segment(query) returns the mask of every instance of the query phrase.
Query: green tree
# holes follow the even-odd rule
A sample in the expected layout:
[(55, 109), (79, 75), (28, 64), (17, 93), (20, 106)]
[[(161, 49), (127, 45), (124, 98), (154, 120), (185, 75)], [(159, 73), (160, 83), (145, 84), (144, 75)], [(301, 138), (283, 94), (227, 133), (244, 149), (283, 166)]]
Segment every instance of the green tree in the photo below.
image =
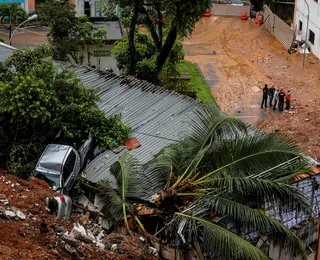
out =
[[(135, 76), (140, 79), (149, 81), (155, 84), (159, 84), (166, 87), (167, 83), (171, 81), (173, 77), (179, 77), (176, 65), (184, 59), (184, 55), (182, 45), (180, 42), (175, 42), (175, 43), (165, 64), (161, 76), (158, 76), (158, 74), (155, 62), (157, 56), (157, 52), (152, 40), (145, 33), (137, 32), (135, 35), (136, 65)], [(132, 62), (132, 57), (129, 48), (129, 36), (124, 36), (115, 46), (112, 50), (112, 54), (117, 61), (117, 65), (121, 72), (125, 74), (129, 73)]]
[(48, 35), (50, 45), (52, 46), (54, 59), (65, 61), (70, 61), (70, 56), (76, 64), (83, 64), (85, 47), (92, 44), (96, 45), (103, 46), (103, 40), (106, 39), (106, 32), (104, 29), (100, 28), (96, 30), (93, 25), (88, 19), (86, 15), (82, 15), (77, 18), (74, 10), (75, 6), (68, 1), (61, 3), (57, 1), (51, 0), (47, 3), (44, 3), (39, 6), (37, 10), (39, 16), (38, 20), (41, 25), (48, 26), (50, 30)]
[[(131, 58), (127, 74), (136, 75), (138, 58), (135, 42), (135, 34), (137, 29), (137, 25), (144, 24), (148, 30), (153, 41), (156, 51), (156, 57), (154, 60), (157, 74), (161, 71), (164, 66), (177, 39), (182, 39), (190, 35), (194, 28), (196, 22), (200, 19), (211, 4), (211, 0), (203, 0), (197, 1), (189, 0), (181, 2), (180, 0), (152, 0), (147, 3), (141, 0), (130, 1), (126, 0), (107, 0), (107, 3), (116, 3), (126, 10), (131, 10), (122, 13), (121, 18), (129, 14), (129, 20), (127, 17), (125, 20), (128, 27), (128, 48)], [(168, 33), (163, 33), (165, 29)]]
[(18, 19), (20, 19), (24, 20), (27, 18), (27, 14), (24, 9), (20, 7), (18, 3), (11, 3), (9, 4), (5, 3), (1, 3), (0, 6), (0, 17), (3, 22), (6, 16), (7, 17), (9, 25), (9, 39), (11, 38), (12, 28), (12, 23), (16, 23)]
[(32, 172), (35, 163), (46, 145), (52, 142), (59, 130), (63, 130), (67, 138), (83, 140), (90, 134), (97, 142), (100, 147), (104, 149), (122, 144), (123, 140), (127, 139), (129, 135), (129, 128), (121, 122), (121, 116), (117, 115), (107, 118), (95, 105), (99, 100), (94, 90), (86, 88), (74, 72), (69, 70), (58, 70), (47, 56), (49, 51), (46, 45), (38, 49), (29, 49), (17, 50), (0, 67), (0, 97), (0, 129), (1, 139), (7, 141), (2, 147), (1, 153), (6, 154), (7, 168), (12, 172), (23, 177), (29, 176)]
[[(156, 226), (163, 227), (157, 232), (163, 240), (187, 246), (195, 242), (200, 242), (203, 251), (230, 259), (270, 259), (240, 235), (246, 232), (257, 232), (282, 245), (293, 255), (305, 255), (304, 247), (296, 235), (279, 221), (270, 216), (266, 208), (268, 204), (279, 206), (283, 213), (292, 210), (308, 216), (311, 212), (310, 202), (303, 193), (289, 184), (291, 178), (307, 171), (308, 160), (296, 147), (293, 143), (272, 134), (266, 134), (249, 128), (239, 120), (221, 113), (215, 106), (208, 106), (198, 111), (191, 125), (191, 134), (183, 140), (164, 149), (150, 162), (141, 167), (129, 154), (125, 154), (117, 163), (110, 168), (110, 173), (117, 181), (117, 185), (106, 182), (99, 183), (98, 189), (107, 203), (106, 216), (115, 223), (119, 223), (122, 218), (128, 230), (127, 217), (129, 213), (143, 228), (143, 220), (136, 211), (135, 204), (143, 202), (147, 206), (155, 209), (160, 218), (153, 220)], [(235, 224), (232, 230), (225, 228), (230, 224)]]

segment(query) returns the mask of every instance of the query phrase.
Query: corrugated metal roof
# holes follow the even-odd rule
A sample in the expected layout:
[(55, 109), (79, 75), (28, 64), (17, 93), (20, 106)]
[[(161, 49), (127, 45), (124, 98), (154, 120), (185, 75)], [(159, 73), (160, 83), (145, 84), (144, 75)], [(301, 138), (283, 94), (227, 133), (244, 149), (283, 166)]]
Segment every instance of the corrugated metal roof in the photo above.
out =
[[(164, 147), (182, 139), (188, 131), (188, 123), (199, 105), (199, 102), (186, 97), (132, 77), (125, 77), (99, 71), (84, 67), (76, 67), (75, 71), (86, 86), (98, 89), (101, 100), (98, 106), (108, 116), (118, 114), (122, 114), (122, 120), (132, 128), (131, 136), (137, 138), (142, 146), (129, 152), (142, 163), (146, 163), (148, 161)], [(125, 150), (117, 154), (110, 150), (105, 152), (95, 159), (90, 164), (85, 170), (87, 179), (92, 182), (107, 179), (112, 182), (115, 181), (109, 173), (109, 167), (118, 160), (121, 155)]]
[[(111, 73), (104, 72), (81, 66), (76, 66), (54, 61), (57, 67), (74, 69), (83, 83), (87, 86), (98, 90), (98, 94), (102, 100), (96, 105), (108, 116), (117, 114), (121, 114), (123, 122), (131, 127), (132, 131), (131, 136), (137, 138), (142, 146), (129, 152), (142, 163), (146, 163), (148, 161), (164, 147), (182, 139), (188, 131), (188, 123), (193, 115), (194, 110), (199, 106), (199, 102), (187, 97), (159, 87), (145, 81), (142, 81), (132, 77), (119, 76)], [(96, 182), (110, 177), (109, 168), (112, 164), (118, 160), (121, 155), (125, 150), (117, 154), (110, 150), (105, 152), (91, 162), (85, 171), (87, 179), (92, 182)], [(14, 50), (1, 45), (0, 48), (0, 54), (6, 52), (7, 56), (3, 55), (4, 59)]]
[(7, 57), (10, 56), (15, 49), (15, 48), (1, 42), (0, 43), (0, 62), (4, 62)]

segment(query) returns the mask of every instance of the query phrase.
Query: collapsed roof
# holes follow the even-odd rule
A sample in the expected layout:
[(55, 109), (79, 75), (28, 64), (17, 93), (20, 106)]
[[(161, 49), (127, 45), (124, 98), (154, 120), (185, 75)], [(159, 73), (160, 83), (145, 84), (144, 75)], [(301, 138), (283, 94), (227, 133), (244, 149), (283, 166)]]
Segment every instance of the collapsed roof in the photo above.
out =
[[(142, 163), (146, 163), (163, 148), (182, 139), (188, 131), (190, 119), (194, 116), (194, 112), (199, 106), (199, 102), (192, 99), (168, 90), (159, 87), (145, 81), (139, 80), (135, 78), (126, 76), (118, 76), (114, 74), (99, 71), (86, 67), (82, 67), (76, 66), (75, 70), (79, 77), (86, 86), (92, 88), (97, 89), (101, 100), (97, 105), (104, 112), (107, 117), (117, 114), (121, 114), (123, 122), (131, 127), (131, 136), (137, 138), (141, 146), (129, 152)], [(114, 177), (109, 173), (110, 166), (117, 161), (122, 154), (129, 149), (123, 146), (123, 149), (109, 150), (105, 152), (93, 160), (85, 170), (86, 174), (86, 179), (94, 183), (103, 180), (114, 181)]]

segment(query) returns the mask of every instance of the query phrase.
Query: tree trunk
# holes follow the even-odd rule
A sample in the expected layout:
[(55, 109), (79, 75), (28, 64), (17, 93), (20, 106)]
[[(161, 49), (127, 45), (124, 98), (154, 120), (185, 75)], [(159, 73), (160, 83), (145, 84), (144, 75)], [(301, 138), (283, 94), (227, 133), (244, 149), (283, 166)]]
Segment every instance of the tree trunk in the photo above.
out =
[[(142, 13), (146, 15), (146, 21), (145, 23), (148, 28), (150, 32), (156, 48), (158, 52), (161, 48), (161, 42), (159, 38), (154, 25), (151, 19), (148, 14), (148, 13), (144, 6), (142, 9)], [(162, 31), (161, 32), (162, 34)]]
[(12, 26), (11, 22), (10, 21), (9, 28), (9, 44), (12, 45), (11, 42)]
[(162, 18), (163, 20), (163, 18), (159, 3), (157, 3), (156, 7), (155, 7), (157, 12), (158, 18), (158, 32), (160, 45), (160, 49), (162, 47), (163, 31), (162, 33), (163, 23)]
[(133, 75), (134, 77), (136, 70), (136, 59), (137, 61), (136, 54), (136, 50), (134, 41), (134, 37), (135, 33), (136, 25), (137, 20), (140, 9), (139, 8), (139, 4), (137, 3), (135, 3), (134, 7), (134, 11), (130, 22), (129, 41), (129, 48), (131, 59), (131, 63), (128, 72), (129, 75)]
[(161, 49), (159, 54), (158, 55), (156, 60), (157, 72), (158, 73), (160, 72), (167, 59), (174, 44), (177, 38), (177, 26), (175, 25), (173, 25), (170, 30), (168, 34), (164, 44)]

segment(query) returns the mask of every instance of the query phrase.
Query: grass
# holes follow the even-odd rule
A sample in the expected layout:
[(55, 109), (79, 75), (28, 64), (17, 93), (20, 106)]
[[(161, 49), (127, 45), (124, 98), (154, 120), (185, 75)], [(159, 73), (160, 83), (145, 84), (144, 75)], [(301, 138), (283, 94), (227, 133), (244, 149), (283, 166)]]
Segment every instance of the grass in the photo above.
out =
[(204, 79), (202, 75), (198, 69), (196, 65), (188, 61), (183, 61), (177, 65), (178, 69), (180, 73), (185, 72), (185, 73), (189, 73), (191, 78), (190, 79), (187, 83), (189, 87), (191, 87), (197, 94), (196, 93), (197, 98), (201, 100), (204, 103), (209, 103), (214, 102), (216, 105), (216, 102), (214, 98), (211, 93), (211, 92)]

